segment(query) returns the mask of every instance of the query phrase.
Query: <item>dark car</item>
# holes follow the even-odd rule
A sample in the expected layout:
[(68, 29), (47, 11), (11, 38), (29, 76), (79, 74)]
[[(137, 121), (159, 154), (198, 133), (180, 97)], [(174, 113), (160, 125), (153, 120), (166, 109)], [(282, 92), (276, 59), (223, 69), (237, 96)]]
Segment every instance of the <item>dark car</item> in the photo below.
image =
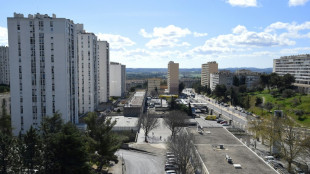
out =
[(165, 164), (165, 171), (170, 170), (176, 170), (178, 168), (177, 165), (171, 164)]
[(219, 119), (218, 118), (217, 123), (223, 122), (221, 121), (223, 121), (225, 120)]

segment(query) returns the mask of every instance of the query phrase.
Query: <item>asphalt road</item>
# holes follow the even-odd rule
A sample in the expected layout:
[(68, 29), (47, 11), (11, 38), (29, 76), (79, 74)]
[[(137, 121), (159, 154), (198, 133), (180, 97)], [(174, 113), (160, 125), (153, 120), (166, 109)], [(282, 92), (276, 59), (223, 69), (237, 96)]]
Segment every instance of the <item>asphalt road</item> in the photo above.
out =
[(236, 110), (231, 107), (225, 107), (220, 105), (216, 103), (211, 99), (209, 102), (206, 97), (199, 95), (196, 94), (196, 98), (194, 99), (194, 103), (195, 101), (198, 103), (206, 103), (208, 107), (214, 110), (215, 112), (220, 113), (227, 118), (228, 118), (234, 121), (233, 122), (232, 124), (238, 125), (242, 128), (243, 128), (247, 125), (247, 121), (246, 117), (247, 115)]
[(125, 174), (159, 174), (164, 173), (164, 157), (162, 156), (157, 156), (134, 151), (122, 150), (118, 150), (117, 154), (123, 157), (125, 164), (126, 170)]

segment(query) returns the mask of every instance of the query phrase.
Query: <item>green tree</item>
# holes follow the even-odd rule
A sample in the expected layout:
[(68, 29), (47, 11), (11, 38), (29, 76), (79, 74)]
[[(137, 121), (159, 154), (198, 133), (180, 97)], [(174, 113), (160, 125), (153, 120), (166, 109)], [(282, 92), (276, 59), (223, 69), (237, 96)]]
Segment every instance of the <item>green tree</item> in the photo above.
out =
[(263, 88), (267, 87), (270, 93), (270, 75), (264, 74), (263, 73), (260, 77), (260, 82), (261, 86), (265, 87)]
[(15, 160), (13, 157), (14, 150), (13, 147), (15, 147), (14, 141), (12, 136), (4, 133), (2, 132), (0, 132), (0, 173), (3, 174), (9, 173), (9, 169), (10, 171), (13, 164), (14, 164)]
[(239, 83), (239, 85), (245, 85), (246, 83), (246, 77), (242, 75), (240, 78)]
[(184, 83), (182, 81), (179, 85), (178, 90), (179, 90), (179, 94), (182, 93), (182, 92), (185, 87)]
[(292, 83), (296, 82), (295, 81), (295, 77), (293, 75), (289, 74), (285, 74), (282, 78), (285, 88), (287, 89), (292, 87)]
[(53, 143), (50, 142), (54, 141), (56, 134), (62, 131), (61, 130), (63, 126), (63, 122), (61, 118), (61, 114), (59, 112), (55, 112), (52, 117), (44, 117), (41, 123), (40, 132), (41, 132), (42, 148), (42, 157), (43, 173), (50, 174), (56, 173), (55, 169), (56, 169), (57, 162), (56, 155), (54, 149), (55, 147)]
[(261, 105), (263, 101), (261, 97), (256, 96), (255, 106), (257, 106)]
[(41, 165), (42, 165), (41, 160), (41, 145), (40, 138), (36, 130), (31, 126), (30, 128), (22, 138), (23, 145), (23, 149), (21, 152), (21, 156), (23, 160), (23, 166), (27, 169), (28, 173), (34, 173), (35, 170), (39, 170)]
[(6, 109), (6, 107), (7, 103), (5, 99), (3, 99), (1, 108), (2, 110), (2, 116), (0, 116), (0, 132), (4, 133), (2, 134), (11, 135), (12, 133), (11, 120), (11, 116), (7, 114)]
[(269, 113), (272, 108), (273, 108), (273, 104), (270, 102), (268, 102), (264, 104), (264, 108), (268, 110)]
[(240, 82), (239, 84), (239, 79), (236, 75), (234, 76), (233, 77), (233, 86), (239, 86)]
[(111, 122), (111, 118), (107, 119), (97, 117), (99, 116), (94, 112), (90, 112), (85, 119), (85, 121), (87, 125), (88, 139), (88, 143), (89, 145), (88, 150), (90, 154), (91, 160), (94, 163), (98, 165), (97, 171), (100, 172), (105, 164), (107, 164), (111, 161), (113, 161), (118, 162), (117, 158), (118, 157), (114, 155), (116, 151), (120, 148), (121, 142), (122, 142), (119, 137), (111, 132), (113, 127), (116, 123), (116, 121)]
[(193, 116), (192, 111), (191, 105), (192, 104), (188, 103), (188, 114), (189, 116)]
[(52, 149), (51, 149), (54, 156), (54, 173), (66, 174), (85, 173), (89, 173), (90, 169), (87, 163), (88, 159), (88, 155), (85, 147), (85, 143), (84, 139), (77, 128), (71, 123), (67, 123), (62, 127), (61, 131), (57, 133), (52, 137), (50, 142)]
[(174, 97), (171, 97), (170, 108), (170, 110), (175, 110), (177, 106), (176, 102)]

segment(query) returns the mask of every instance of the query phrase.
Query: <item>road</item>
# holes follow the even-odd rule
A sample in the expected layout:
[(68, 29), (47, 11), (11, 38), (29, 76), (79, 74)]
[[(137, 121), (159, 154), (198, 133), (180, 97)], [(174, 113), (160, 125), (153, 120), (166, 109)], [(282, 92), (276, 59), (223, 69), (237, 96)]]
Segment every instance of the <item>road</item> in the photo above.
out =
[(157, 156), (139, 152), (133, 151), (123, 150), (119, 150), (116, 154), (122, 157), (123, 157), (125, 164), (126, 170), (125, 174), (159, 174), (164, 173), (164, 156)]
[(225, 107), (216, 103), (214, 100), (206, 97), (205, 96), (196, 94), (195, 97), (195, 99), (193, 99), (193, 102), (201, 103), (205, 103), (209, 109), (210, 108), (213, 109), (216, 113), (220, 113), (220, 114), (228, 119), (232, 120), (232, 125), (240, 128), (245, 129), (245, 128), (247, 124), (247, 114), (239, 112), (232, 107)]

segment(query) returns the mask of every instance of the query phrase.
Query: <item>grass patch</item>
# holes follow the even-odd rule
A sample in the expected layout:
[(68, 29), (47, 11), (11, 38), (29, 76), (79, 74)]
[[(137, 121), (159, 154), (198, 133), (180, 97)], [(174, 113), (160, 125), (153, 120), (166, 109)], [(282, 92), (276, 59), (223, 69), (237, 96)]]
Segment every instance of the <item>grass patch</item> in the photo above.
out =
[[(271, 117), (273, 114), (274, 109), (275, 110), (283, 110), (285, 115), (292, 117), (296, 122), (302, 126), (306, 127), (310, 127), (310, 95), (306, 95), (296, 94), (295, 96), (288, 98), (284, 98), (280, 96), (274, 97), (267, 91), (269, 90), (264, 90), (266, 91), (249, 93), (250, 97), (251, 97), (250, 102), (251, 106), (249, 109), (249, 111), (257, 115), (259, 115), (263, 117)], [(269, 102), (273, 103), (273, 107), (271, 111), (272, 113), (270, 113), (265, 109), (263, 109), (260, 107), (255, 106), (255, 101), (256, 97), (260, 97), (263, 98), (264, 103)], [(304, 115), (300, 116), (296, 115), (297, 110), (302, 110)]]

